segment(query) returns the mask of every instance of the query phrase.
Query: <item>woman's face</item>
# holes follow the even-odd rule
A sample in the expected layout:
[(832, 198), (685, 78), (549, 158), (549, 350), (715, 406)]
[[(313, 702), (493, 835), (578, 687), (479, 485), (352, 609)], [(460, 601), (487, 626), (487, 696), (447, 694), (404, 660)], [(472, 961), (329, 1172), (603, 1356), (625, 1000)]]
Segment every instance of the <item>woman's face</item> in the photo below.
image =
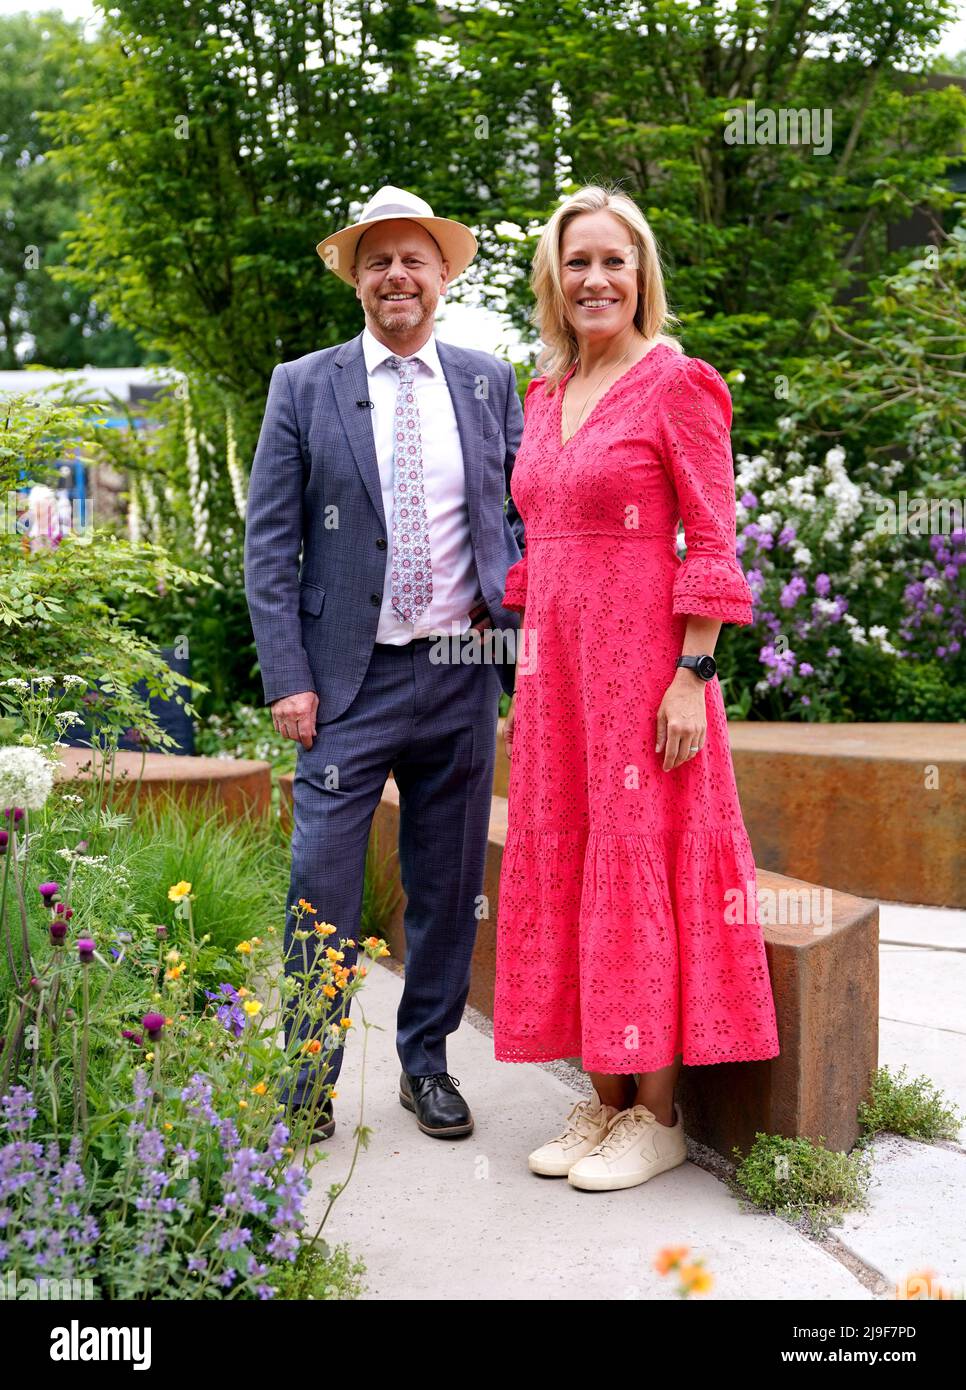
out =
[(600, 339), (622, 333), (633, 323), (638, 301), (638, 274), (635, 250), (626, 225), (610, 212), (604, 210), (578, 214), (566, 225), (561, 242), (561, 281), (569, 318), (579, 338)]

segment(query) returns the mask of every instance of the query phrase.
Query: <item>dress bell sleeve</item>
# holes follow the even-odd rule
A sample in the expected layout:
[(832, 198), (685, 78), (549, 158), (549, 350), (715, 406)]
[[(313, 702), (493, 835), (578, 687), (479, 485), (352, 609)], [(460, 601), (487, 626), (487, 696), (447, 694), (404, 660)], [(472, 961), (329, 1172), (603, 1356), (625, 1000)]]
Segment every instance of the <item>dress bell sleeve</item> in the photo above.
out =
[[(527, 560), (525, 534), (524, 530), (524, 552), (521, 559), (512, 565), (507, 571), (502, 606), (508, 610), (523, 613), (526, 604), (527, 594)], [(545, 378), (536, 376), (528, 385), (525, 393), (523, 409), (525, 422), (527, 405), (534, 390)]]
[(700, 358), (686, 358), (674, 373), (661, 401), (661, 432), (665, 462), (676, 493), (685, 533), (686, 556), (673, 582), (673, 615), (696, 615), (742, 625), (753, 622), (753, 595), (736, 556), (736, 490), (730, 436), (732, 405), (729, 389), (718, 371)]

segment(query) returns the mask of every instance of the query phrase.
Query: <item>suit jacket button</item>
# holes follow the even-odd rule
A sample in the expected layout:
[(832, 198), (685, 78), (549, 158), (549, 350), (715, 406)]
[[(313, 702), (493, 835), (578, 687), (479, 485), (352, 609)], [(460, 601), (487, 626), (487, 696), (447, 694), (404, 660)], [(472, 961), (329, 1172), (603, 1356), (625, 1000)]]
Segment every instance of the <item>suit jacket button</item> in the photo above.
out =
[(375, 594), (371, 594), (370, 599), (371, 603), (375, 606), (381, 606), (381, 595)]
[(381, 550), (385, 550), (387, 547), (387, 543), (385, 539), (381, 537), (377, 538), (375, 543), (377, 547)]

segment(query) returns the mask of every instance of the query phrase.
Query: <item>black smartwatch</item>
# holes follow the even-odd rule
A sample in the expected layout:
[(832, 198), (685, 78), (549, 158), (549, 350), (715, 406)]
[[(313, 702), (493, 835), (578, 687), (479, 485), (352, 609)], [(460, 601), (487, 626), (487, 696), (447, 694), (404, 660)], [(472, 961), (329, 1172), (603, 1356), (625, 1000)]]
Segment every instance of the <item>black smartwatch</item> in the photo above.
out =
[(675, 665), (679, 667), (684, 667), (692, 670), (706, 683), (715, 677), (717, 670), (717, 664), (713, 656), (709, 655), (692, 656), (680, 656)]

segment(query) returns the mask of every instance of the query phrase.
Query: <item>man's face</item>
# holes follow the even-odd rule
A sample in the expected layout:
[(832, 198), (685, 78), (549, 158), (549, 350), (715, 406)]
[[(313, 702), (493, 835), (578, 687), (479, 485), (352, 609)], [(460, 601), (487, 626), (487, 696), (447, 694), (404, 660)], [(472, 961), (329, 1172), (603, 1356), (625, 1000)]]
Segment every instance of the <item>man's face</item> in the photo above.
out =
[(357, 245), (356, 260), (352, 273), (356, 283), (356, 293), (362, 304), (370, 327), (375, 324), (387, 335), (409, 334), (433, 320), (440, 295), (446, 288), (449, 266), (441, 257), (437, 244), (423, 227), (407, 219), (389, 219), (367, 229)]

